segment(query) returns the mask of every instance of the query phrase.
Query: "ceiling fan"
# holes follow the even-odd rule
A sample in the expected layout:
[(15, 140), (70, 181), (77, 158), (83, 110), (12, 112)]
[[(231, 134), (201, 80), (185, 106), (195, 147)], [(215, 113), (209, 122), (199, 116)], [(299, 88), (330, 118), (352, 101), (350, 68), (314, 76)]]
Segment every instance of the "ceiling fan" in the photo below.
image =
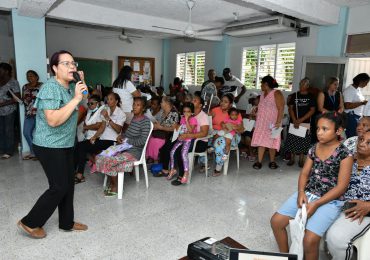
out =
[(132, 39), (139, 39), (144, 37), (132, 35), (128, 35), (126, 34), (124, 29), (123, 28), (121, 34), (117, 35), (103, 36), (96, 37), (99, 39), (112, 39), (117, 38), (122, 41), (124, 41), (131, 44), (132, 42), (131, 38)]
[(219, 36), (222, 34), (209, 34), (211, 35), (200, 34), (200, 33), (209, 31), (213, 31), (217, 29), (223, 29), (221, 28), (217, 28), (198, 30), (194, 30), (192, 23), (192, 10), (194, 7), (196, 3), (196, 1), (194, 0), (187, 0), (186, 3), (187, 6), (189, 11), (188, 22), (188, 23), (184, 30), (176, 29), (167, 27), (157, 26), (153, 25), (152, 27), (162, 29), (176, 31), (181, 32), (182, 30), (183, 35), (187, 38), (198, 38), (204, 36)]

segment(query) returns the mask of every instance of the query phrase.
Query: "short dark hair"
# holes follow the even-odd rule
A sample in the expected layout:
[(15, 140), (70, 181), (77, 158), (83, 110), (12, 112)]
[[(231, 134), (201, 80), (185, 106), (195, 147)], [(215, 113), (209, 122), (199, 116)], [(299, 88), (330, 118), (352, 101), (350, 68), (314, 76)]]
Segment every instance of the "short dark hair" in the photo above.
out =
[(370, 80), (370, 76), (366, 73), (361, 73), (357, 75), (353, 78), (353, 85), (358, 86), (361, 82), (368, 81)]
[(223, 86), (225, 82), (223, 77), (220, 77), (216, 76), (215, 78), (215, 82), (218, 82), (222, 84)]
[(68, 54), (72, 56), (73, 58), (73, 55), (68, 51), (64, 50), (60, 50), (60, 51), (54, 53), (50, 59), (50, 66), (52, 74), (55, 75), (55, 71), (53, 70), (53, 66), (58, 66), (58, 65), (60, 61), (60, 58), (59, 60), (60, 55), (64, 54)]
[(161, 97), (157, 96), (152, 96), (151, 101), (157, 101), (158, 103), (159, 105), (161, 101)]
[(338, 130), (340, 127), (345, 128), (346, 126), (346, 117), (344, 113), (340, 113), (332, 111), (328, 112), (326, 112), (319, 115), (316, 119), (316, 126), (318, 122), (318, 121), (323, 118), (332, 121), (335, 125), (335, 130)]
[(108, 93), (108, 95), (106, 96), (113, 95), (118, 102), (117, 101), (117, 106), (120, 107), (121, 105), (121, 100), (120, 96), (116, 93), (112, 91), (113, 92)]
[(39, 80), (39, 76), (37, 72), (33, 70), (28, 70), (26, 73), (26, 75), (30, 73), (34, 75), (37, 79), (38, 80)]
[(223, 98), (225, 97), (230, 101), (228, 102), (232, 104), (234, 101), (234, 96), (230, 93), (228, 93), (224, 95), (221, 97)]
[(278, 87), (280, 85), (277, 82), (272, 76), (268, 75), (264, 77), (263, 77), (261, 81), (263, 83), (268, 83), (266, 84), (270, 87), (269, 88), (273, 89)]
[(239, 113), (239, 110), (237, 108), (233, 107), (232, 107), (228, 110), (228, 114), (231, 115), (232, 112), (236, 112)]
[(185, 107), (186, 108), (190, 108), (191, 112), (194, 113), (194, 104), (190, 102), (185, 102), (182, 107), (182, 114)]
[(228, 73), (232, 72), (231, 71), (231, 69), (227, 67), (228, 68), (224, 68), (223, 70), (223, 74)]
[(201, 105), (204, 106), (205, 102), (203, 98), (199, 95), (194, 95), (193, 99), (194, 98), (198, 98), (200, 102)]
[(7, 71), (9, 76), (13, 75), (12, 74), (12, 66), (8, 63), (2, 62), (4, 63), (0, 63), (0, 69), (4, 69), (2, 70)]
[(90, 95), (92, 96), (88, 97), (88, 99), (91, 99), (95, 101), (100, 102), (101, 100), (99, 96), (97, 95)]
[(146, 107), (147, 102), (147, 98), (145, 97), (134, 97), (133, 99), (134, 103), (136, 101), (140, 101), (142, 104), (144, 108), (143, 112), (145, 113), (146, 111), (147, 105)]

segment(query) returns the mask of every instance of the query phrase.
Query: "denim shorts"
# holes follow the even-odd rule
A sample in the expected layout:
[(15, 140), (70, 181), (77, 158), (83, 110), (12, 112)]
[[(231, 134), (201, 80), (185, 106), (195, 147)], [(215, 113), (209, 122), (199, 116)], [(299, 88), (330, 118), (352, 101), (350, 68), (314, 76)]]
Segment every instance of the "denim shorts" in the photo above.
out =
[[(339, 216), (341, 212), (341, 209), (345, 201), (333, 200), (319, 207), (311, 217), (307, 220), (306, 229), (316, 234), (321, 237), (322, 237), (329, 228)], [(282, 215), (290, 217), (295, 218), (298, 208), (297, 202), (298, 192), (296, 192), (288, 199), (284, 203), (277, 212)], [(319, 197), (307, 192), (306, 191), (306, 195), (310, 202), (319, 199)]]

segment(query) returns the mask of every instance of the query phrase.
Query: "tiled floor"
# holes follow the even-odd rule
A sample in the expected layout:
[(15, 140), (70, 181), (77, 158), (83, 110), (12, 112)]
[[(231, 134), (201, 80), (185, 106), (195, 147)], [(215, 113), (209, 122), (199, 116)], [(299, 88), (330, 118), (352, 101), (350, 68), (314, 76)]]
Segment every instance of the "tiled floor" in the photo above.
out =
[(44, 227), (48, 236), (41, 240), (34, 240), (27, 237), (17, 229), (16, 222), (28, 212), (42, 192), (47, 188), (47, 182), (39, 162), (23, 161), (17, 156), (0, 163), (0, 259), (177, 259), (186, 254), (187, 245), (196, 240), (208, 236), (220, 239), (226, 236), (230, 236), (250, 248), (257, 250), (277, 251), (269, 223), (270, 217), (290, 194), (296, 190), (299, 168), (283, 166), (275, 170), (270, 170), (266, 163), (260, 171), (252, 169), (252, 163), (241, 158), (241, 169), (236, 171), (236, 163), (230, 163), (229, 174), (225, 176), (205, 178), (204, 174), (194, 172), (192, 184), (175, 187), (163, 178), (149, 178), (149, 189), (147, 190), (142, 175), (140, 182), (136, 182), (134, 177), (125, 177), (123, 201), (112, 198), (104, 198), (102, 191), (103, 176), (87, 174), (85, 183), (77, 185), (75, 191), (75, 219), (89, 225), (89, 231), (81, 233), (67, 233), (58, 231), (57, 214), (53, 215)]

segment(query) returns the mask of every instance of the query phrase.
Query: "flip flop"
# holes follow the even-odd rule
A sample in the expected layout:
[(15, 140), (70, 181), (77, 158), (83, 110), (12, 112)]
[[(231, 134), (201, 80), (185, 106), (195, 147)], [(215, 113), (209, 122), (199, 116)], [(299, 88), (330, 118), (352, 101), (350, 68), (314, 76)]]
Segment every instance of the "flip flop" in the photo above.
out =
[(106, 197), (112, 197), (117, 196), (118, 193), (116, 192), (108, 191), (103, 195)]

